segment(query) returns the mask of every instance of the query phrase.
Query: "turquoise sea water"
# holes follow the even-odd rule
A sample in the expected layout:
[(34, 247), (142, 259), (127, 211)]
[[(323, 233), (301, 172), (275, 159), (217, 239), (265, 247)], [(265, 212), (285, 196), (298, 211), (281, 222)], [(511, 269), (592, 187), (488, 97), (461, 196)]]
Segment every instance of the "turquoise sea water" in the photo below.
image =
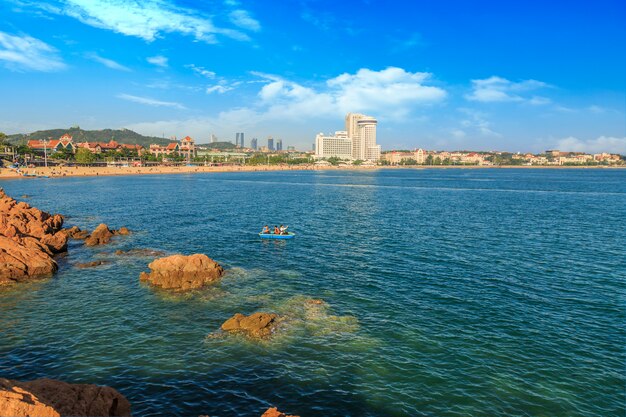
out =
[[(3, 181), (0, 185), (15, 198), (28, 193), (31, 205), (67, 216), (66, 224), (92, 228), (102, 221), (113, 227), (127, 226), (136, 232), (105, 247), (86, 248), (73, 241), (68, 255), (59, 259), (60, 271), (53, 279), (0, 289), (0, 376), (25, 380), (45, 376), (73, 382), (98, 383), (115, 387), (131, 401), (135, 415), (226, 416), (258, 416), (270, 405), (300, 416), (624, 416), (625, 393), (626, 291), (626, 170), (407, 170), (241, 173)], [(152, 258), (114, 255), (113, 250), (146, 247), (172, 253), (206, 253), (230, 270), (220, 284), (187, 294), (171, 294), (139, 284), (138, 276)], [(215, 334), (222, 322), (237, 312), (248, 313), (259, 311), (276, 312), (289, 318), (270, 342), (256, 342)], [(263, 224), (287, 223), (298, 236), (290, 241), (260, 241), (255, 234)], [(110, 263), (94, 269), (77, 269), (73, 263), (102, 258)], [(307, 306), (306, 298), (322, 298), (327, 305)]]

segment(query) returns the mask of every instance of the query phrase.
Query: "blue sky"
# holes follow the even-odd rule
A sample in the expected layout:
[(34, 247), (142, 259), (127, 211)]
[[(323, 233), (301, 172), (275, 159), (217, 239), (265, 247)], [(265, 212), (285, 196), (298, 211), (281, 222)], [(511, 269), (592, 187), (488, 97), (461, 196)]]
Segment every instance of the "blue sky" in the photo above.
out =
[(234, 142), (235, 132), (244, 131), (247, 139), (271, 136), (302, 149), (309, 149), (316, 133), (342, 130), (346, 111), (366, 113), (379, 118), (378, 141), (384, 149), (405, 148), (540, 151), (550, 148), (577, 151), (626, 153), (626, 8), (623, 1), (570, 2), (500, 1), (352, 1), (294, 0), (246, 2), (237, 0), (208, 1), (118, 0), (0, 0), (0, 92), (0, 132), (13, 133), (76, 125), (90, 129), (126, 127), (145, 134), (169, 137), (191, 135), (199, 142), (207, 142), (211, 133)]

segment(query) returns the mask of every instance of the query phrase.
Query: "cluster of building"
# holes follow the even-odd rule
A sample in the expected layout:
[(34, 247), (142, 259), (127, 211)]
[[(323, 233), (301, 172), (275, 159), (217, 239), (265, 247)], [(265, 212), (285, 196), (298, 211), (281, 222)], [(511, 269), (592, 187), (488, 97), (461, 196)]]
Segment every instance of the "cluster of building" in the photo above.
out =
[(417, 149), (413, 151), (390, 151), (383, 154), (382, 160), (391, 165), (412, 164), (422, 165), (441, 164), (451, 164), (489, 166), (503, 160), (498, 158), (506, 155), (518, 165), (544, 165), (549, 166), (578, 165), (601, 163), (614, 165), (624, 163), (620, 155), (607, 153), (589, 154), (577, 152), (562, 152), (558, 150), (549, 150), (542, 154), (521, 153), (511, 154), (506, 154), (502, 152), (463, 152), (429, 151), (422, 149)]
[(336, 158), (346, 160), (378, 161), (381, 156), (381, 146), (376, 144), (376, 136), (377, 120), (373, 117), (355, 113), (348, 113), (345, 118), (345, 131), (337, 131), (332, 136), (319, 133), (316, 137), (314, 146), (315, 156), (316, 159)]
[(93, 153), (98, 154), (111, 151), (116, 152), (127, 150), (131, 150), (136, 151), (140, 156), (144, 151), (143, 145), (121, 144), (112, 139), (108, 142), (80, 142), (74, 143), (72, 135), (65, 134), (58, 139), (44, 140), (29, 140), (26, 145), (35, 152), (40, 153), (52, 153), (66, 151), (74, 154), (80, 148), (86, 149)]
[[(282, 139), (277, 139), (275, 140), (272, 136), (268, 136), (266, 140), (267, 145), (260, 145), (259, 140), (255, 137), (251, 139), (249, 147), (246, 147), (245, 140), (245, 136), (244, 132), (237, 132), (235, 135), (235, 148), (254, 150), (253, 151), (267, 152), (282, 151), (283, 149), (283, 143)], [(214, 143), (219, 142), (218, 137), (212, 133), (210, 136), (210, 143)], [(208, 146), (210, 149), (210, 144)]]

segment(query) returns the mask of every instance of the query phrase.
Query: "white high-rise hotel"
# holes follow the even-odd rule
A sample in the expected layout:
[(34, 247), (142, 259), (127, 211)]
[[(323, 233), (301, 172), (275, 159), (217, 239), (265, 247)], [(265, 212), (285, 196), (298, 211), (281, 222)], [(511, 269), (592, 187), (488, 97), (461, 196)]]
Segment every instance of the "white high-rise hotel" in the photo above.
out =
[(336, 131), (334, 136), (326, 136), (321, 133), (316, 136), (315, 157), (319, 159), (323, 158), (336, 157), (341, 159), (362, 160), (376, 161), (380, 159), (381, 149), (380, 145), (376, 145), (376, 132), (377, 120), (373, 117), (355, 113), (347, 113), (345, 120), (346, 131)]

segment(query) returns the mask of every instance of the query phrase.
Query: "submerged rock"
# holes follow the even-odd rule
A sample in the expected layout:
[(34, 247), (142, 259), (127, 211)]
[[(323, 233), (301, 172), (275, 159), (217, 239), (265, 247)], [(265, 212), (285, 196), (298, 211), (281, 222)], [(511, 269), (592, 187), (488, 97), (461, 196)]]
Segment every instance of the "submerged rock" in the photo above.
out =
[(149, 249), (136, 248), (134, 249), (130, 249), (126, 251), (122, 250), (116, 250), (113, 254), (120, 256), (137, 256), (154, 257), (161, 256), (165, 255), (165, 252), (157, 250)]
[(121, 228), (113, 232), (116, 234), (121, 235), (128, 235), (130, 234), (130, 230), (126, 227), (121, 227)]
[(148, 282), (152, 285), (167, 289), (187, 290), (196, 289), (213, 282), (220, 278), (224, 274), (224, 269), (216, 262), (203, 254), (188, 255), (190, 256), (177, 255), (156, 259), (148, 265), (151, 271), (149, 273), (143, 272), (140, 275), (140, 280)]
[(0, 416), (12, 416), (16, 417), (29, 416), (51, 417), (64, 416), (131, 416), (131, 406), (127, 399), (114, 389), (109, 387), (89, 384), (71, 384), (61, 381), (44, 378), (26, 382), (17, 381), (0, 378)]
[(298, 417), (300, 416), (292, 415), (287, 415), (281, 412), (277, 409), (277, 408), (273, 407), (272, 408), (268, 408), (265, 412), (261, 417)]
[(223, 323), (221, 327), (223, 331), (234, 333), (242, 333), (250, 337), (257, 338), (265, 338), (270, 336), (276, 328), (278, 315), (273, 313), (268, 313), (258, 312), (248, 316), (238, 313)]
[(79, 263), (75, 264), (76, 267), (81, 268), (89, 268), (99, 266), (104, 264), (107, 262), (100, 260), (96, 260), (98, 261), (94, 261), (83, 263)]
[(26, 280), (32, 277), (54, 273), (59, 268), (51, 256), (67, 250), (67, 234), (60, 233), (63, 223), (63, 216), (57, 214), (53, 215), (35, 208), (24, 202), (19, 202), (8, 196), (0, 188), (0, 285)]

